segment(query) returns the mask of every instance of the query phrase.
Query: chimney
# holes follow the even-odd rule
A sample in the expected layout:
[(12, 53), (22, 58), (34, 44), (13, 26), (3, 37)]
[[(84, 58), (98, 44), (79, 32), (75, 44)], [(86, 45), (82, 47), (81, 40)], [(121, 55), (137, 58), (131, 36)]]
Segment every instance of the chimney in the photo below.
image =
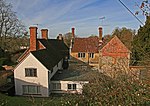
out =
[(35, 27), (31, 27), (29, 28), (30, 30), (30, 51), (36, 51), (37, 49), (37, 29), (39, 28)]
[(48, 39), (48, 29), (42, 29), (41, 32), (42, 35), (42, 39)]
[(99, 27), (99, 42), (103, 43), (102, 42), (102, 27)]
[(63, 38), (62, 34), (59, 34), (57, 38), (59, 40), (63, 40)]
[(72, 38), (75, 38), (75, 28), (72, 28)]

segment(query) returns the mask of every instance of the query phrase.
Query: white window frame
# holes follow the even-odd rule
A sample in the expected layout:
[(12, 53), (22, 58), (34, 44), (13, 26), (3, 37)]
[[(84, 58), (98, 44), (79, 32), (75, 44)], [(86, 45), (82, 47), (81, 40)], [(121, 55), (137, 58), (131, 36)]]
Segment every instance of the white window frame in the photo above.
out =
[(86, 56), (87, 55), (83, 52), (79, 52), (78, 54), (78, 58), (85, 58)]
[(94, 58), (94, 53), (89, 53), (89, 58)]
[(37, 77), (37, 68), (25, 68), (25, 77)]
[(67, 89), (70, 90), (77, 90), (77, 84), (67, 84)]
[(61, 90), (61, 83), (52, 83), (52, 90)]
[(37, 95), (41, 94), (41, 90), (40, 86), (34, 85), (22, 85), (22, 88), (23, 94), (32, 94)]

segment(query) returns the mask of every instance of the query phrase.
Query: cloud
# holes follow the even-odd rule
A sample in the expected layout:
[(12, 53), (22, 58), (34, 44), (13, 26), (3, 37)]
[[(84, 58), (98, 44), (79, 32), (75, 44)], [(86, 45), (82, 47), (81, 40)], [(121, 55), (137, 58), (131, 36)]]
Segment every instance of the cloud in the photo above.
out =
[[(130, 27), (138, 30), (139, 24), (131, 14), (116, 0), (64, 0), (14, 0), (6, 0), (12, 3), (14, 7), (13, 9), (16, 11), (18, 16), (25, 24), (28, 27), (34, 24), (39, 24), (38, 28), (42, 28), (45, 27), (50, 29), (51, 31), (50, 35), (54, 37), (55, 36), (59, 33), (67, 33), (70, 29), (72, 27), (76, 27), (78, 31), (77, 30), (78, 35), (85, 36), (92, 34), (97, 34), (97, 28), (102, 25), (105, 29), (104, 30), (104, 34), (106, 34), (111, 33), (112, 29), (113, 29), (117, 26), (121, 27), (124, 26)], [(132, 0), (126, 0), (128, 1), (123, 0), (127, 5), (129, 7), (132, 9), (136, 0), (130, 1)], [(100, 20), (99, 18), (104, 16), (107, 17), (103, 20)], [(104, 25), (109, 25), (107, 26)]]

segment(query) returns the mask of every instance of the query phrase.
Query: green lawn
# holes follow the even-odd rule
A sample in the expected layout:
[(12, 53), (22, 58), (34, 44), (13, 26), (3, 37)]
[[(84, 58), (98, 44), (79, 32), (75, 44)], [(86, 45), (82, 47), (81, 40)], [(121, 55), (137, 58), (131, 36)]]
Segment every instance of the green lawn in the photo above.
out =
[(48, 98), (37, 98), (29, 97), (13, 96), (13, 97), (5, 95), (6, 94), (1, 94), (0, 92), (0, 106), (70, 106), (75, 105), (75, 99), (73, 98), (76, 98), (76, 95), (54, 95)]

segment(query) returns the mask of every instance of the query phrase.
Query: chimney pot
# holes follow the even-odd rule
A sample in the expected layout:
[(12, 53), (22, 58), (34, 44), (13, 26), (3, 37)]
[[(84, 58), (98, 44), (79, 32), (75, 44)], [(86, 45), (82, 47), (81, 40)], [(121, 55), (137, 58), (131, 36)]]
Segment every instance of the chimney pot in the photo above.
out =
[(48, 29), (42, 29), (41, 32), (42, 35), (42, 39), (48, 39)]
[(36, 51), (37, 49), (37, 29), (39, 28), (35, 27), (31, 27), (29, 28), (30, 30), (30, 51)]
[(63, 40), (63, 38), (62, 34), (59, 34), (57, 38), (59, 40)]

